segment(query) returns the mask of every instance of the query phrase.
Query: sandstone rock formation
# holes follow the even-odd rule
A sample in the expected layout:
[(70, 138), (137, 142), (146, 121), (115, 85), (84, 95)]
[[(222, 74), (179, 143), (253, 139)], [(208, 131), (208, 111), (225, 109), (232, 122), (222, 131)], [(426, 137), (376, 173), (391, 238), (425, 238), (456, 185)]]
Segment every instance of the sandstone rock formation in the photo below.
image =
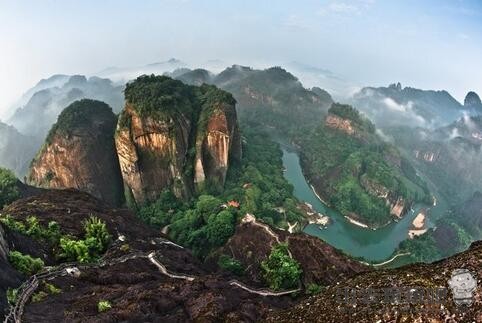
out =
[(241, 141), (237, 121), (235, 108), (233, 104), (220, 103), (215, 108), (209, 117), (207, 117), (207, 125), (205, 131), (199, 131), (196, 141), (195, 174), (194, 181), (199, 190), (207, 180), (209, 185), (214, 185), (223, 186), (224, 184), (229, 164), (229, 153), (231, 152), (236, 160), (240, 160), (241, 156)]
[(355, 129), (353, 125), (351, 120), (345, 119), (335, 115), (331, 114), (329, 114), (325, 120), (325, 125), (331, 128), (336, 129), (337, 129), (344, 132), (349, 135), (353, 135), (355, 133)]
[(189, 198), (196, 189), (201, 190), (207, 185), (223, 186), (230, 158), (241, 158), (241, 147), (234, 100), (231, 95), (212, 86), (204, 85), (200, 87), (186, 85), (179, 81), (163, 76), (143, 76), (126, 86), (126, 105), (119, 120), (116, 135), (116, 145), (127, 199), (139, 204), (156, 199), (163, 190), (170, 189), (180, 198)]
[(92, 100), (84, 99), (75, 102), (65, 109), (60, 115), (57, 122), (51, 130), (44, 145), (32, 163), (28, 178), (28, 182), (33, 185), (46, 188), (75, 188), (89, 193), (113, 205), (119, 205), (123, 200), (121, 187), (122, 183), (120, 175), (119, 165), (113, 138), (117, 119), (109, 106), (103, 102)]

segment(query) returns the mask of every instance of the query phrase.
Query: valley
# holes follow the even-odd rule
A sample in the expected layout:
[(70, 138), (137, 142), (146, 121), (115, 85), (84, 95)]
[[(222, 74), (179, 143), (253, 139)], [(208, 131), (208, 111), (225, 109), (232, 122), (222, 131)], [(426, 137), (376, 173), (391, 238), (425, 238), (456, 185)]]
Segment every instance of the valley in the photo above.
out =
[[(117, 115), (105, 102), (89, 99), (76, 100), (61, 111), (30, 166), (26, 184), (19, 181), (8, 171), (2, 170), (4, 190), (0, 218), (5, 234), (0, 231), (3, 250), (0, 258), (9, 270), (1, 300), (9, 319), (23, 317), (27, 321), (35, 321), (46, 312), (49, 319), (72, 320), (78, 316), (90, 320), (99, 316), (116, 320), (151, 320), (159, 315), (168, 320), (209, 320), (220, 317), (242, 321), (273, 317), (271, 313), (295, 308), (307, 297), (315, 297), (339, 283), (345, 284), (358, 275), (370, 275), (421, 261), (428, 262), (441, 259), (468, 248), (477, 235), (480, 222), (477, 214), (461, 219), (453, 204), (460, 199), (447, 198), (447, 191), (435, 174), (452, 163), (457, 151), (475, 151), (473, 164), (477, 162), (477, 137), (472, 136), (480, 120), (472, 117), (430, 132), (439, 153), (434, 153), (428, 143), (404, 128), (379, 128), (354, 107), (334, 102), (328, 93), (318, 88), (305, 89), (296, 77), (280, 67), (259, 70), (233, 65), (218, 74), (200, 70), (173, 72), (168, 76), (143, 75), (126, 84), (124, 108)], [(460, 177), (468, 191), (478, 186), (460, 169)], [(482, 197), (476, 194), (463, 205), (476, 210)], [(443, 234), (456, 235), (447, 249), (443, 243)], [(437, 138), (459, 134), (448, 146)], [(63, 313), (46, 310), (54, 305), (63, 308)], [(111, 307), (103, 315), (95, 306)], [(128, 298), (120, 296), (127, 287), (130, 291)], [(238, 301), (243, 305), (241, 309), (233, 307)], [(97, 298), (89, 299), (89, 293), (96, 293)], [(386, 133), (395, 138), (387, 141)]]
[[(303, 174), (297, 153), (293, 148), (285, 145), (283, 148), (283, 164), (286, 170), (284, 175), (288, 182), (294, 186), (294, 194), (299, 200), (309, 202), (316, 211), (329, 217), (331, 221), (325, 228), (315, 224), (307, 225), (303, 231), (311, 235), (318, 237), (339, 249), (354, 257), (363, 259), (372, 263), (378, 263), (390, 258), (401, 242), (408, 238), (408, 233), (413, 221), (420, 210), (427, 206), (423, 204), (417, 204), (410, 210), (399, 220), (376, 230), (362, 227), (353, 224), (337, 211), (332, 209), (320, 200), (315, 194)], [(431, 209), (429, 217), (435, 217), (436, 218), (444, 213), (446, 209), (441, 203), (437, 206)], [(399, 259), (397, 265), (402, 264)], [(427, 227), (432, 226), (428, 222)]]

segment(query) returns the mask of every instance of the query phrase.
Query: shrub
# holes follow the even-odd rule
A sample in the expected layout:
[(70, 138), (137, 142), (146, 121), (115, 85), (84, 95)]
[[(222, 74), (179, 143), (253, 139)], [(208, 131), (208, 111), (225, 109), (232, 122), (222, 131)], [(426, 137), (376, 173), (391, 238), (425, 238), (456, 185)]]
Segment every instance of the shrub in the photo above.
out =
[(310, 295), (314, 295), (318, 294), (322, 291), (322, 287), (319, 285), (315, 283), (310, 283), (306, 288), (306, 293)]
[(61, 289), (52, 284), (44, 282), (42, 285), (42, 289), (32, 295), (31, 301), (34, 302), (39, 302), (41, 301), (49, 295), (56, 295), (61, 293)]
[(44, 262), (39, 258), (34, 258), (29, 255), (25, 255), (17, 251), (10, 251), (9, 254), (8, 259), (11, 264), (15, 268), (19, 271), (27, 275), (32, 275), (40, 271), (44, 266)]
[(45, 239), (53, 244), (57, 244), (59, 240), (61, 235), (60, 231), (60, 227), (57, 222), (53, 221), (49, 222), (46, 229), (40, 225), (38, 219), (34, 216), (27, 217), (26, 221), (27, 223), (26, 225), (21, 222), (16, 220), (9, 215), (6, 215), (2, 217), (1, 216), (0, 220), (3, 224), (11, 230), (17, 232), (30, 236), (37, 239)]
[(105, 222), (96, 217), (91, 216), (88, 220), (84, 222), (84, 227), (86, 234), (85, 233), (86, 242), (89, 241), (89, 246), (91, 250), (98, 254), (103, 253), (108, 247), (111, 241), (111, 237), (107, 229)]
[(14, 174), (9, 170), (0, 167), (0, 210), (6, 205), (14, 201), (20, 197), (20, 194), (17, 187), (17, 180)]
[(59, 257), (64, 259), (68, 261), (77, 261), (83, 263), (93, 262), (93, 258), (89, 252), (89, 248), (87, 244), (84, 240), (75, 240), (68, 238), (60, 238), (60, 247), (61, 251)]
[(224, 270), (232, 273), (236, 275), (241, 275), (244, 273), (244, 269), (239, 261), (226, 255), (221, 255), (218, 261), (218, 264), (220, 268)]
[(299, 282), (302, 271), (298, 262), (290, 257), (287, 244), (283, 244), (276, 245), (272, 250), (268, 258), (260, 264), (264, 273), (263, 276), (271, 288), (275, 290), (286, 289), (295, 287)]
[(100, 300), (97, 306), (99, 314), (100, 313), (104, 312), (112, 308), (112, 306), (110, 302), (106, 300)]
[(18, 289), (14, 288), (8, 288), (6, 292), (7, 300), (9, 304), (13, 305), (16, 303), (18, 296)]
[(0, 221), (4, 226), (13, 231), (21, 233), (26, 234), (27, 230), (25, 226), (22, 222), (17, 221), (12, 217), (9, 215), (5, 215), (0, 218)]
[(93, 262), (107, 249), (111, 240), (111, 236), (108, 231), (105, 222), (92, 215), (89, 219), (84, 222), (85, 235), (85, 239), (81, 240), (77, 240), (67, 237), (60, 238), (60, 252), (59, 257), (67, 260), (68, 261), (77, 261), (83, 263)]
[(31, 300), (33, 303), (42, 301), (44, 298), (48, 296), (48, 294), (47, 293), (43, 291), (40, 291), (32, 295)]
[(60, 294), (62, 290), (54, 285), (49, 283), (45, 283), (44, 286), (48, 293), (53, 295)]

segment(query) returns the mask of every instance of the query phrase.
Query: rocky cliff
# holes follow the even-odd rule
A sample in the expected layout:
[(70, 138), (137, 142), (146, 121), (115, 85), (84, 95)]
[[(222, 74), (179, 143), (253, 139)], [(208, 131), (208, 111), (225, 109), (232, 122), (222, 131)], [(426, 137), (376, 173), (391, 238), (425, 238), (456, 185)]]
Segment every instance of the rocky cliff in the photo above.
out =
[(213, 102), (200, 118), (205, 118), (205, 123), (197, 133), (196, 142), (195, 173), (194, 181), (199, 190), (202, 188), (208, 179), (208, 185), (216, 185), (222, 187), (225, 181), (230, 159), (230, 152), (235, 160), (241, 160), (241, 140), (239, 132), (234, 104), (222, 102)]
[[(213, 265), (200, 263), (188, 250), (167, 239), (160, 233), (143, 224), (128, 210), (111, 209), (88, 194), (72, 190), (47, 190), (13, 203), (4, 210), (13, 218), (23, 223), (34, 213), (37, 217), (41, 226), (45, 227), (52, 221), (58, 223), (62, 233), (79, 238), (83, 236), (82, 222), (94, 214), (104, 222), (114, 241), (97, 263), (73, 263), (58, 266), (58, 260), (50, 254), (53, 250), (46, 240), (33, 238), (5, 226), (6, 240), (9, 247), (42, 259), (49, 265), (47, 277), (41, 272), (37, 284), (19, 290), (19, 296), (26, 300), (14, 313), (24, 322), (73, 322), (98, 321), (149, 322), (153, 321), (180, 322), (252, 322), (266, 320), (273, 322), (389, 322), (398, 320), (403, 322), (422, 321), (478, 322), (482, 319), (480, 311), (481, 301), (480, 288), (473, 291), (473, 304), (463, 310), (455, 305), (448, 283), (454, 269), (464, 268), (475, 274), (480, 287), (482, 244), (477, 242), (466, 252), (432, 264), (417, 264), (395, 269), (375, 270), (347, 257), (319, 239), (302, 234), (292, 234), (272, 228), (248, 216), (236, 229), (236, 233), (221, 251), (249, 266), (241, 278)], [(303, 270), (301, 290), (296, 293), (282, 291), (276, 292), (256, 284), (258, 258), (263, 259), (272, 247), (280, 242), (287, 242), (291, 256), (299, 262)], [(0, 278), (0, 290), (5, 291), (7, 287), (17, 287), (25, 278), (0, 259), (3, 274)], [(432, 304), (421, 303), (417, 290), (430, 291), (434, 288), (447, 288), (448, 292), (440, 303)], [(355, 305), (342, 297), (345, 290), (355, 291), (359, 297)], [(305, 295), (305, 288), (314, 282), (322, 286), (314, 296)], [(108, 301), (112, 307), (100, 313), (97, 304), (102, 300)], [(47, 282), (61, 291), (56, 293), (42, 292)], [(0, 297), (0, 306), (6, 310), (5, 292)], [(399, 295), (403, 302), (395, 301), (397, 290), (407, 294)], [(387, 290), (393, 292), (388, 300), (384, 296)]]
[(113, 205), (119, 205), (123, 200), (121, 187), (122, 183), (120, 175), (119, 165), (114, 143), (114, 133), (117, 119), (108, 105), (99, 101), (83, 99), (72, 104), (61, 113), (56, 124), (51, 129), (46, 142), (32, 162), (28, 178), (28, 182), (33, 185), (46, 188), (75, 188), (89, 193)]
[(325, 120), (325, 125), (333, 129), (337, 129), (344, 132), (349, 135), (353, 135), (355, 132), (355, 130), (350, 119), (344, 119), (338, 116), (331, 114), (329, 114)]
[[(482, 274), (482, 242), (477, 242), (472, 245), (469, 250), (444, 260), (429, 264), (416, 264), (390, 270), (380, 270), (363, 273), (353, 278), (340, 281), (330, 286), (320, 294), (305, 300), (289, 310), (269, 314), (267, 322), (444, 322), (482, 322), (482, 291), (480, 287)], [(477, 283), (477, 287), (464, 295), (472, 300), (470, 306), (456, 305), (454, 298), (466, 289), (470, 291), (469, 284), (460, 285), (459, 289), (452, 289), (449, 284), (456, 270), (468, 270)], [(468, 275), (458, 277), (468, 279)]]
[(116, 143), (126, 196), (131, 196), (136, 203), (142, 203), (156, 199), (162, 190), (171, 189), (178, 197), (189, 198), (196, 189), (201, 190), (205, 184), (223, 186), (230, 158), (241, 158), (241, 147), (234, 100), (231, 95), (212, 86), (204, 85), (200, 87), (186, 85), (179, 81), (163, 76), (142, 76), (126, 86), (126, 105), (121, 114), (116, 133)]

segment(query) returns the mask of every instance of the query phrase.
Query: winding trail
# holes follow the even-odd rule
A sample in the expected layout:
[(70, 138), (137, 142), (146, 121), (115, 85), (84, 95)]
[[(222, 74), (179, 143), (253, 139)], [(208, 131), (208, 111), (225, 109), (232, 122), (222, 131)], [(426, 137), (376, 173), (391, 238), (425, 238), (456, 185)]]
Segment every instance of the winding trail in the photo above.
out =
[(182, 279), (190, 281), (193, 281), (195, 278), (191, 276), (181, 275), (172, 274), (168, 272), (166, 267), (160, 262), (155, 258), (156, 253), (152, 251), (148, 256), (149, 261), (155, 265), (164, 275), (166, 275), (171, 278), (178, 279)]
[(278, 244), (280, 244), (281, 243), (278, 235), (274, 233), (270, 227), (268, 225), (260, 223), (257, 221), (254, 215), (247, 213), (243, 219), (242, 218), (242, 223), (251, 223), (262, 228), (271, 236), (275, 239)]
[(370, 265), (374, 267), (382, 266), (387, 264), (393, 261), (397, 258), (403, 256), (409, 255), (412, 253), (408, 252), (404, 252), (406, 253), (399, 253), (394, 256), (388, 260), (381, 263), (371, 264)]
[[(65, 263), (53, 268), (48, 268), (44, 271), (38, 274), (33, 275), (18, 288), (17, 301), (10, 308), (9, 312), (4, 319), (4, 323), (20, 323), (24, 310), (25, 306), (35, 292), (42, 280), (50, 280), (58, 277), (67, 276), (79, 277), (74, 274), (79, 273), (83, 270), (92, 269), (96, 269), (108, 266), (115, 266), (130, 260), (139, 259), (147, 259), (158, 268), (161, 273), (173, 279), (179, 279), (186, 280), (190, 282), (194, 281), (196, 277), (169, 272), (164, 264), (157, 258), (158, 251), (144, 252), (138, 251), (110, 260), (101, 259), (98, 263), (93, 264)], [(294, 290), (275, 292), (268, 289), (254, 289), (249, 287), (243, 283), (236, 280), (230, 280), (229, 285), (237, 287), (247, 291), (251, 293), (263, 296), (281, 296), (295, 293), (301, 290), (300, 288)], [(154, 244), (163, 244), (172, 245), (179, 248), (184, 249), (184, 248), (168, 240), (162, 239), (157, 239), (150, 242)]]
[(263, 296), (282, 296), (298, 292), (302, 289), (300, 288), (299, 288), (291, 290), (276, 292), (274, 292), (268, 289), (255, 289), (251, 288), (240, 282), (236, 280), (233, 280), (229, 282), (230, 285), (238, 287), (251, 293)]
[[(281, 244), (281, 239), (280, 241), (279, 237), (267, 224), (261, 223), (257, 221), (255, 216), (249, 213), (247, 213), (240, 222), (245, 223), (250, 223), (254, 225), (262, 228), (271, 236), (276, 240), (277, 244)], [(292, 258), (293, 258), (291, 251), (287, 248), (288, 253), (291, 259)]]

